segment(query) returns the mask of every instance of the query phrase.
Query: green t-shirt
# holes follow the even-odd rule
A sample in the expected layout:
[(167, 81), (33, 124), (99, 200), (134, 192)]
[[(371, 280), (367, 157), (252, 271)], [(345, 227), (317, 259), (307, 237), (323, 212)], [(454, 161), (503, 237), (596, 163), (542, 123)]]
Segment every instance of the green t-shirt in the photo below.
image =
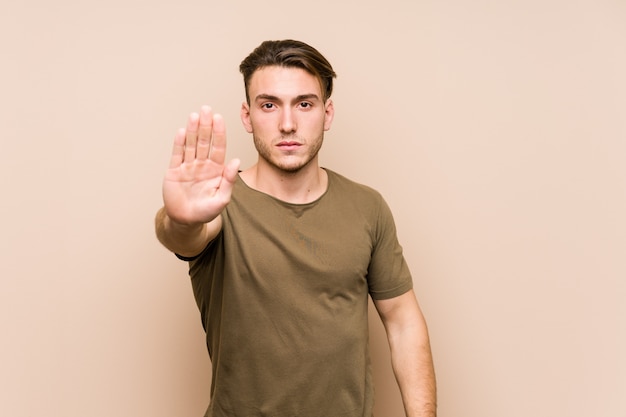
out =
[(398, 242), (391, 212), (379, 193), (328, 170), (328, 188), (320, 198), (308, 204), (290, 204), (250, 188), (239, 177), (234, 187), (231, 201), (224, 211), (222, 230), (200, 256), (190, 261), (190, 272), (194, 293), (201, 315), (212, 365), (211, 401), (205, 417), (371, 417), (373, 396), (368, 340), (368, 294), (375, 299), (392, 298), (412, 289), (412, 279)]

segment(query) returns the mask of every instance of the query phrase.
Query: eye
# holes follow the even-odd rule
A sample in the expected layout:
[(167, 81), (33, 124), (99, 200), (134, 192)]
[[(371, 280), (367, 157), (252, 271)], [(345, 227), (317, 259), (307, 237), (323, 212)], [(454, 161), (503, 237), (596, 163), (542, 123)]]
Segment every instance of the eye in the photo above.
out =
[(273, 103), (269, 103), (269, 102), (267, 103), (263, 103), (261, 106), (262, 109), (265, 110), (270, 110), (276, 107), (275, 106)]
[(298, 105), (303, 109), (310, 109), (312, 106), (313, 105), (309, 102), (302, 102)]

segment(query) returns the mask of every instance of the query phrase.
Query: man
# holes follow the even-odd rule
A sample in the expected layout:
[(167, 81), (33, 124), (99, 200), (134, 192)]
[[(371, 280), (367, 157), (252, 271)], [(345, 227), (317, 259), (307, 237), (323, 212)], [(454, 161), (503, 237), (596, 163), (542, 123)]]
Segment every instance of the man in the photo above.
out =
[(394, 368), (407, 416), (436, 416), (435, 380), (427, 328), (412, 289), (412, 280), (399, 244), (390, 210), (378, 193), (319, 166), (318, 152), (335, 113), (331, 97), (334, 73), (330, 64), (317, 50), (299, 41), (265, 41), (241, 63), (247, 100), (241, 106), (241, 118), (246, 131), (251, 133), (258, 153), (258, 163), (240, 172), (238, 159), (225, 164), (226, 137), (223, 119), (206, 106), (189, 117), (186, 128), (176, 133), (170, 165), (163, 183), (164, 206), (157, 214), (156, 229), (159, 240), (182, 259), (189, 261), (191, 281), (202, 319), (212, 363), (211, 401), (205, 417), (247, 416), (292, 417), (372, 417), (373, 391), (368, 343), (367, 302), (371, 296), (387, 332)]

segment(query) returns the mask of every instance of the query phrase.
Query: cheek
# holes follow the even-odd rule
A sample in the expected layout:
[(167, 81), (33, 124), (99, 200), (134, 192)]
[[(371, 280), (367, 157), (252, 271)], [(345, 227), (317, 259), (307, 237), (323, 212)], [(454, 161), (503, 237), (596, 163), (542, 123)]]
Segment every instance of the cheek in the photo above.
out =
[(249, 125), (251, 130), (255, 132), (266, 131), (272, 128), (275, 124), (271, 114), (262, 113), (256, 114), (258, 113), (252, 113), (249, 118)]

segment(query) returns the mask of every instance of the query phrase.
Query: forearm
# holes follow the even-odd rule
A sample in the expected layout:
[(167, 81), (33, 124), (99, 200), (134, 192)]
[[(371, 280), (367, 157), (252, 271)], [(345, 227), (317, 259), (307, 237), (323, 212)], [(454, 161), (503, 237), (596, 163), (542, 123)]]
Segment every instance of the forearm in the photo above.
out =
[(436, 382), (431, 351), (426, 329), (410, 327), (402, 330), (402, 334), (390, 340), (391, 353), (393, 370), (397, 380), (401, 393), (407, 417), (436, 417)]
[(407, 417), (436, 417), (436, 384), (428, 331), (426, 322), (412, 290), (402, 295), (388, 300), (379, 300), (374, 302), (385, 326), (389, 343), (393, 370), (400, 389)]
[(207, 244), (217, 236), (221, 229), (221, 216), (219, 216), (209, 223), (202, 223), (190, 225), (186, 225), (172, 220), (167, 214), (165, 208), (161, 208), (157, 213), (155, 220), (155, 230), (158, 240), (169, 250), (180, 255), (191, 257), (199, 254), (205, 248)]

